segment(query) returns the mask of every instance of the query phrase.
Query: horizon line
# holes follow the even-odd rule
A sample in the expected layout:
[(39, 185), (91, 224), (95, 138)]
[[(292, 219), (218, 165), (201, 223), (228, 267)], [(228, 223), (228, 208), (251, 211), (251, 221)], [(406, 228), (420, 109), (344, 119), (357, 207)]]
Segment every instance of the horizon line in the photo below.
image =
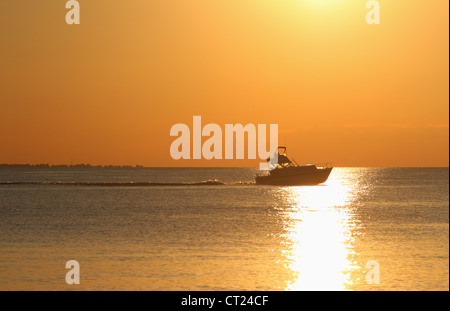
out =
[[(86, 163), (70, 164), (58, 164), (40, 163), (36, 164), (26, 163), (0, 163), (0, 168), (13, 167), (36, 167), (59, 168), (137, 168), (135, 169), (144, 168), (253, 168), (257, 169), (257, 166), (146, 166), (138, 164), (132, 165), (128, 164), (120, 165), (108, 164), (104, 165), (98, 164), (98, 165)], [(445, 166), (369, 166), (354, 166), (338, 165), (332, 167), (339, 168), (449, 168), (449, 165)], [(315, 164), (320, 166), (320, 163)]]

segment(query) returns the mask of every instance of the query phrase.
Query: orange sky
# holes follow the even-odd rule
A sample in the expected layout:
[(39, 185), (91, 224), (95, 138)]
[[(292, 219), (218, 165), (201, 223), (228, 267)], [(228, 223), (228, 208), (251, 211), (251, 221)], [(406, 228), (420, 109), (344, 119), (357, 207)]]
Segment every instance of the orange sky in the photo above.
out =
[(169, 147), (174, 138), (169, 136), (170, 127), (176, 123), (191, 124), (193, 115), (201, 115), (204, 123), (279, 124), (279, 142), (287, 144), (289, 152), (299, 163), (332, 162), (337, 166), (448, 166), (449, 146), (449, 40), (449, 2), (444, 0), (381, 0), (381, 25), (366, 25), (366, 0), (141, 0), (123, 1), (111, 0), (81, 1), (81, 26), (65, 24), (65, 1), (43, 0), (0, 1), (0, 163), (42, 163), (141, 164), (147, 166), (257, 166), (258, 161), (176, 161), (170, 158)]

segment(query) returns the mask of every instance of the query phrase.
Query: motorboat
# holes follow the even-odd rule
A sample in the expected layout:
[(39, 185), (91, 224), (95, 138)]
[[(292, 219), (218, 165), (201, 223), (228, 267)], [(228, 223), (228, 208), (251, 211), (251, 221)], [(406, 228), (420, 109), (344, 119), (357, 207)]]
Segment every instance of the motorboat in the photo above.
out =
[(277, 151), (278, 155), (278, 163), (274, 169), (270, 170), (268, 174), (258, 175), (255, 178), (256, 184), (267, 185), (299, 186), (308, 185), (315, 185), (323, 183), (327, 180), (333, 168), (331, 165), (318, 165), (314, 164), (302, 165), (297, 164), (294, 159), (290, 160), (287, 156), (287, 148), (284, 146), (280, 146)]

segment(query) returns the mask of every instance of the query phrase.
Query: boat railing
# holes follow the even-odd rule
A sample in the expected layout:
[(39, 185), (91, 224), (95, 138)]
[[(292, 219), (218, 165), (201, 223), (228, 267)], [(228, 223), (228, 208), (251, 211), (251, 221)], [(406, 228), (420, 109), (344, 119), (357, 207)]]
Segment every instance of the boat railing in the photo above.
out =
[(321, 162), (323, 163), (317, 163), (316, 166), (318, 169), (332, 168), (333, 167), (333, 163), (329, 162)]

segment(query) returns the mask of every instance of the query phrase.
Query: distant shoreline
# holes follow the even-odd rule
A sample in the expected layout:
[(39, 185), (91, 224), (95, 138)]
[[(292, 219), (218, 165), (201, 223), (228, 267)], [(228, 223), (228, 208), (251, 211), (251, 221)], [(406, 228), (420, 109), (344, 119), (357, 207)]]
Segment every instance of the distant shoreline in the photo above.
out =
[(69, 164), (71, 165), (63, 164), (59, 165), (49, 164), (0, 164), (0, 168), (55, 168), (142, 168), (145, 166), (139, 165), (134, 165), (136, 166), (128, 165), (102, 165), (80, 164)]

